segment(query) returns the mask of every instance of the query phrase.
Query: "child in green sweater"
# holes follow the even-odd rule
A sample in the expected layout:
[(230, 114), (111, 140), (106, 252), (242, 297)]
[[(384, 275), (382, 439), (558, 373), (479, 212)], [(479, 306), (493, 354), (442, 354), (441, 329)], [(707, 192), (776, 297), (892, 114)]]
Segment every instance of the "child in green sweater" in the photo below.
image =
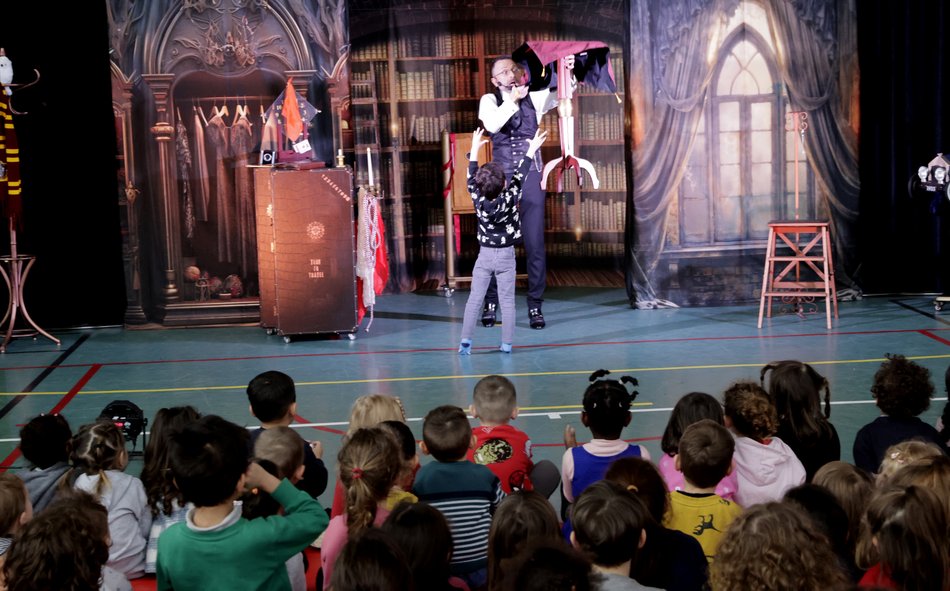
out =
[[(188, 513), (186, 522), (174, 525), (163, 533), (159, 540), (157, 572), (159, 590), (229, 590), (233, 589), (290, 590), (291, 586), (285, 565), (286, 561), (309, 545), (328, 526), (328, 516), (320, 504), (306, 493), (298, 490), (287, 479), (279, 480), (255, 463), (249, 463), (246, 429), (210, 414), (172, 437), (169, 453), (171, 470), (184, 498), (196, 506)], [(256, 488), (268, 492), (284, 509), (284, 515), (248, 520), (241, 516), (241, 507), (233, 504), (246, 490)]]

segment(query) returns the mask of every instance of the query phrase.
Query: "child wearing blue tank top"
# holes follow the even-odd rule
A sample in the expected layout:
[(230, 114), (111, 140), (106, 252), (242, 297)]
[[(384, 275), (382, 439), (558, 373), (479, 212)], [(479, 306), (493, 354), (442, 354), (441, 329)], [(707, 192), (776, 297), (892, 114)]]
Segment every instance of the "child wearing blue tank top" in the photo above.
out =
[(621, 439), (621, 433), (631, 420), (630, 408), (638, 393), (635, 389), (628, 392), (627, 383), (635, 387), (639, 384), (635, 378), (623, 375), (620, 380), (601, 379), (610, 372), (601, 368), (590, 376), (590, 384), (584, 393), (581, 423), (591, 430), (592, 440), (582, 445), (578, 445), (575, 429), (570, 425), (566, 426), (564, 435), (566, 450), (562, 459), (562, 479), (564, 500), (571, 504), (589, 484), (603, 479), (611, 463), (616, 459), (628, 457), (640, 457), (650, 461), (649, 452), (642, 446), (627, 443)]

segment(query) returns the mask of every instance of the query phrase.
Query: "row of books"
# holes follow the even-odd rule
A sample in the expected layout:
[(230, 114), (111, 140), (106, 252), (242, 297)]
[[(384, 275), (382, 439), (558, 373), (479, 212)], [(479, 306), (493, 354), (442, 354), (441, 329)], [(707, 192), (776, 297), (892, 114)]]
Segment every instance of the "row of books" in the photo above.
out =
[(442, 131), (446, 131), (458, 133), (471, 132), (477, 126), (477, 113), (473, 110), (444, 113), (437, 116), (422, 116), (412, 115), (399, 117), (399, 139), (404, 145), (427, 144), (437, 144), (441, 142)]
[(561, 231), (622, 231), (625, 227), (625, 211), (626, 205), (624, 199), (611, 199), (607, 201), (602, 201), (595, 199), (587, 199), (581, 200), (579, 206), (575, 206), (572, 196), (561, 193), (547, 199), (545, 210), (545, 227), (550, 230)]
[(472, 56), (477, 54), (475, 35), (470, 33), (442, 33), (435, 35), (417, 35), (410, 37), (402, 37), (398, 39), (396, 44), (397, 54), (399, 58), (428, 57)]
[(605, 113), (597, 111), (584, 113), (580, 113), (579, 119), (577, 127), (575, 131), (579, 134), (579, 139), (586, 140), (613, 140), (622, 141), (624, 130), (623, 113), (618, 111), (616, 112), (609, 112)]
[[(546, 242), (545, 249), (547, 256), (551, 258), (584, 258), (589, 259), (621, 257), (624, 253), (624, 246), (621, 238), (619, 242), (595, 243), (584, 241), (575, 241), (560, 243)], [(410, 251), (415, 260), (423, 259), (432, 262), (445, 262), (445, 245), (442, 239), (414, 239)], [(473, 262), (478, 255), (479, 247), (475, 241), (464, 240), (455, 256), (457, 264), (457, 271), (466, 275), (470, 273)], [(517, 247), (516, 256), (521, 260), (524, 256), (523, 248)]]
[(388, 42), (384, 40), (380, 40), (364, 44), (354, 44), (351, 50), (351, 55), (354, 60), (384, 60), (388, 58)]
[[(626, 170), (623, 162), (605, 162), (601, 160), (590, 160), (600, 182), (599, 191), (626, 191)], [(582, 171), (583, 186), (579, 186), (573, 168), (562, 174), (562, 190), (569, 193), (579, 189), (593, 190), (592, 180), (586, 171)], [(548, 191), (556, 191), (556, 180), (552, 173), (548, 178)], [(586, 155), (582, 152), (576, 156), (583, 157)]]
[[(366, 98), (374, 98), (374, 90), (375, 92), (375, 97), (381, 100), (388, 100), (390, 96), (390, 80), (388, 67), (385, 62), (374, 62), (369, 65), (374, 71), (357, 71), (355, 70), (351, 72), (351, 97), (355, 99)], [(370, 87), (368, 83), (375, 77), (375, 89)]]

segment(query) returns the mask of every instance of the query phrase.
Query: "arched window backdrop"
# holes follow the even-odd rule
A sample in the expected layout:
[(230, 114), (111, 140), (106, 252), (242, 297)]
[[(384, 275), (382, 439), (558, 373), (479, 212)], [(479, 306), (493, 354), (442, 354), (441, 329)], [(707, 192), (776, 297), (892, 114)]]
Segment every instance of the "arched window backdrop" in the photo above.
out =
[[(746, 245), (750, 242), (765, 243), (769, 220), (795, 218), (795, 153), (798, 152), (800, 197), (798, 215), (802, 220), (815, 217), (814, 179), (806, 163), (800, 135), (786, 129), (786, 114), (790, 109), (778, 72), (773, 51), (763, 34), (769, 34), (763, 10), (760, 18), (747, 18), (737, 24), (720, 48), (703, 113), (693, 145), (687, 170), (679, 187), (678, 236), (669, 236), (671, 250), (710, 246)], [(765, 29), (760, 34), (756, 25)], [(758, 6), (745, 1), (746, 6)]]

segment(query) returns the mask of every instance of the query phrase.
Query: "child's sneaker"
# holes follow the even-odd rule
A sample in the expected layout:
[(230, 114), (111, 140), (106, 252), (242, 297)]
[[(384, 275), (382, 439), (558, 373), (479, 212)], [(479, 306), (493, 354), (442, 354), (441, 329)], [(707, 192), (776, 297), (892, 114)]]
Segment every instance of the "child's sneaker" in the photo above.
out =
[(472, 343), (470, 339), (463, 339), (460, 344), (458, 351), (459, 355), (471, 355)]
[(501, 352), (510, 354), (512, 351), (512, 344), (510, 343), (502, 343), (499, 349)]

